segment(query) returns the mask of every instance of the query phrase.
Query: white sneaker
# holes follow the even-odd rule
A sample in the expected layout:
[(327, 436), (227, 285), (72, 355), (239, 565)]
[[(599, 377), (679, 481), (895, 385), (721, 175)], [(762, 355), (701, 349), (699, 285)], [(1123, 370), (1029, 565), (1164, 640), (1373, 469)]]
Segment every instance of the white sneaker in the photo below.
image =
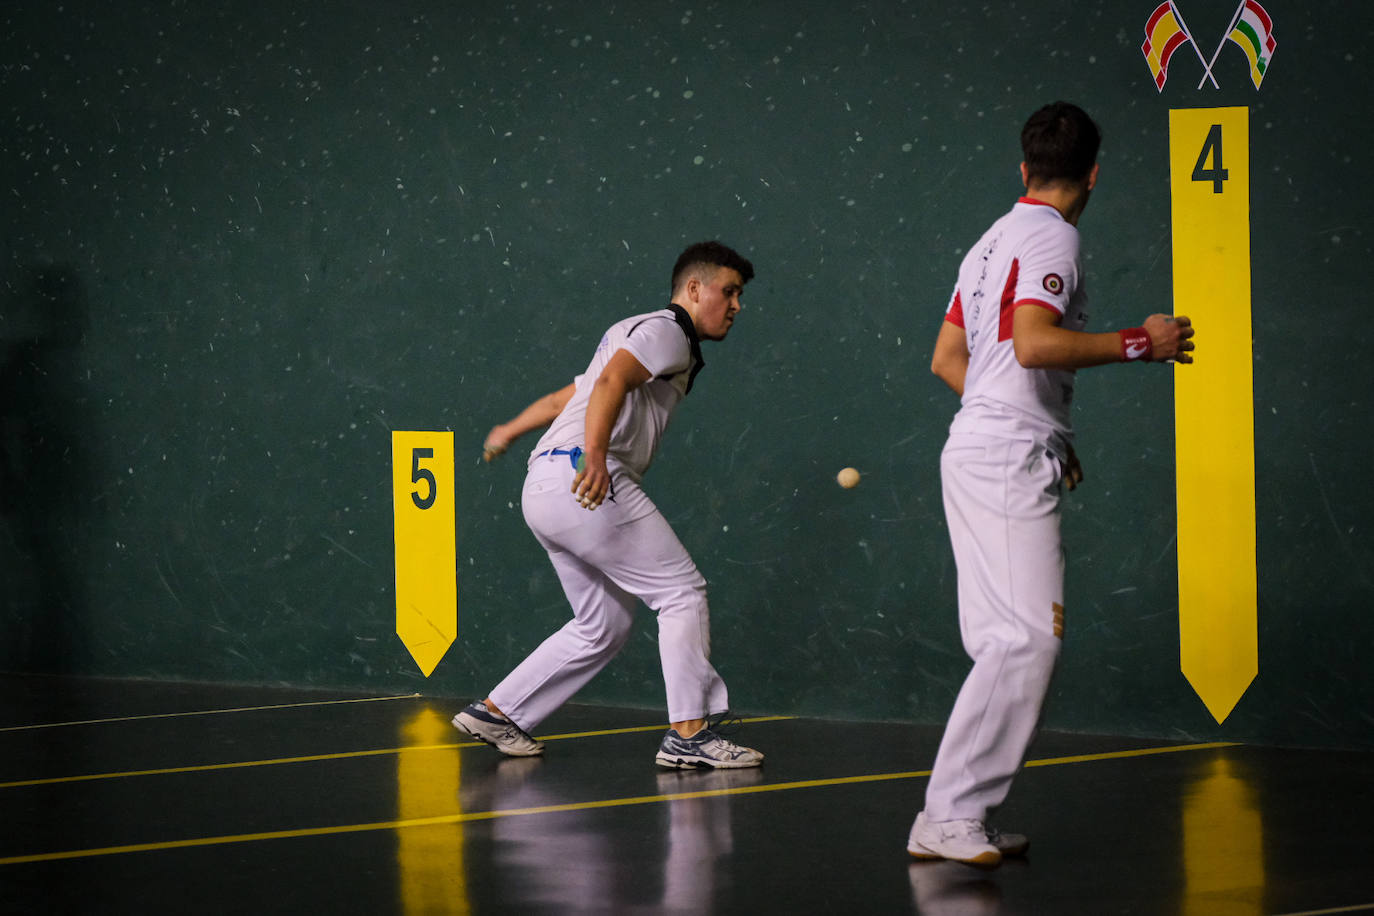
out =
[(710, 728), (703, 728), (689, 739), (682, 738), (675, 729), (670, 728), (666, 732), (656, 757), (657, 764), (661, 767), (672, 769), (711, 768), (722, 768), (729, 769), (755, 767), (761, 765), (764, 755), (756, 750), (738, 745), (720, 736)]
[(472, 737), (495, 747), (503, 754), (514, 757), (536, 756), (542, 754), (544, 745), (532, 738), (509, 719), (493, 714), (481, 700), (474, 702), (456, 715), (451, 721), (454, 726)]
[(940, 822), (928, 821), (923, 810), (917, 816), (910, 833), (907, 851), (915, 859), (945, 859), (988, 868), (995, 867), (1001, 863), (1003, 852), (991, 842), (982, 821), (974, 819), (953, 820)]

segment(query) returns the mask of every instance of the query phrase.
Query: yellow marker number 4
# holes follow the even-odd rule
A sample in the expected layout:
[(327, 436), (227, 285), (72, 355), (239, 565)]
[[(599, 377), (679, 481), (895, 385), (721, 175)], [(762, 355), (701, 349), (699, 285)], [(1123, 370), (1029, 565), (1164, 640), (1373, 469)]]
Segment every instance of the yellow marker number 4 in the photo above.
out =
[(1253, 380), (1249, 202), (1248, 108), (1176, 109), (1170, 112), (1170, 149), (1175, 313), (1189, 316), (1197, 330), (1198, 349), (1194, 363), (1174, 368), (1178, 536), (1180, 669), (1218, 723), (1226, 719), (1258, 672)]

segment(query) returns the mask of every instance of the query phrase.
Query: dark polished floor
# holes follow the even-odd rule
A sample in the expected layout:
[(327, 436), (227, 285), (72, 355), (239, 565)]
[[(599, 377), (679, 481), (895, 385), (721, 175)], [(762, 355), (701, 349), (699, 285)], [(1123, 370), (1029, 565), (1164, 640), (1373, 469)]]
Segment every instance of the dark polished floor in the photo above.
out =
[(997, 823), (1032, 835), (1031, 855), (988, 872), (950, 863), (912, 863), (903, 849), (938, 739), (938, 728), (771, 718), (746, 722), (736, 737), (768, 754), (763, 769), (731, 772), (661, 772), (652, 760), (662, 726), (653, 712), (571, 706), (536, 731), (548, 742), (544, 759), (508, 759), (464, 739), (447, 724), (463, 699), (362, 696), (299, 690), (0, 676), (0, 911), (8, 913), (629, 913), (1222, 914), (1374, 913), (1374, 755), (1236, 746), (1187, 746), (1137, 739), (1043, 733)]

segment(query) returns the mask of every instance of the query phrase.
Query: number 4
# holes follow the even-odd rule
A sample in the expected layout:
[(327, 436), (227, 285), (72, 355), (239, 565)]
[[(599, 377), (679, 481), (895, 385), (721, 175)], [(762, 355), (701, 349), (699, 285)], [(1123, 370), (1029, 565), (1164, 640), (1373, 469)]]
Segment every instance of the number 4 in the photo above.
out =
[[(1222, 125), (1213, 123), (1192, 173), (1192, 181), (1213, 181), (1213, 192), (1219, 194), (1223, 192), (1223, 184), (1229, 177), (1229, 171), (1223, 167), (1222, 134)], [(1205, 167), (1210, 152), (1212, 159), (1211, 169)]]

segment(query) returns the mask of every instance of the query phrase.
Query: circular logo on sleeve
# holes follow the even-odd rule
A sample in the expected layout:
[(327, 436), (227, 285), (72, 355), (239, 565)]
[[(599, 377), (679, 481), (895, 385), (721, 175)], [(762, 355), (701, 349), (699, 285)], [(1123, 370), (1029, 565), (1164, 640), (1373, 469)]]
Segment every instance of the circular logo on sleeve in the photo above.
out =
[(1050, 273), (1045, 276), (1042, 282), (1045, 289), (1052, 294), (1057, 295), (1062, 294), (1064, 287), (1064, 283), (1061, 277), (1055, 273)]

